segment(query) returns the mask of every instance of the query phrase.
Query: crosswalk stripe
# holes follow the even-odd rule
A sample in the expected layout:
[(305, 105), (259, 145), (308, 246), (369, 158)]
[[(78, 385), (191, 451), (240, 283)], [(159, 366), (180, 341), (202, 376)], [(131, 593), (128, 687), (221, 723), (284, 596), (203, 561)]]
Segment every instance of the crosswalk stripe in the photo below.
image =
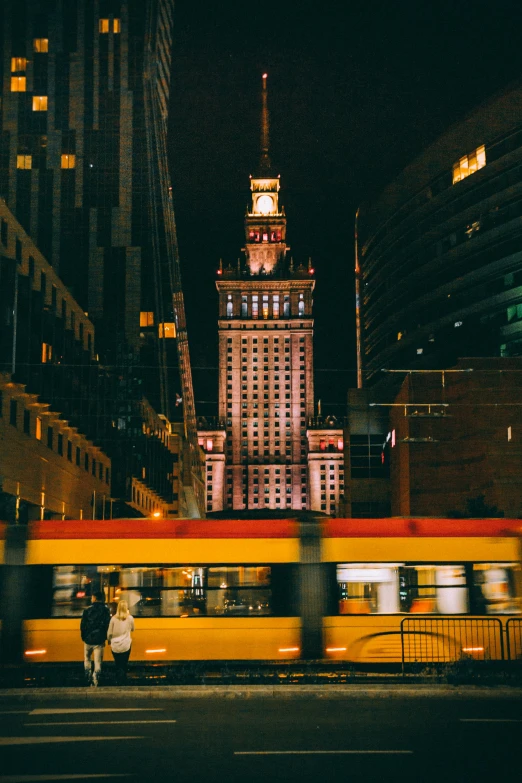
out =
[(471, 718), (467, 719), (462, 717), (459, 722), (474, 723), (521, 723), (522, 719), (500, 718)]
[(360, 755), (372, 754), (383, 755), (396, 755), (413, 754), (413, 750), (288, 750), (286, 751), (236, 751), (233, 755), (240, 756), (265, 755), (334, 755), (338, 754), (343, 755), (347, 754)]
[(4, 776), (0, 775), (0, 783), (38, 783), (46, 781), (62, 781), (102, 779), (121, 777), (129, 777), (134, 773), (100, 773), (98, 774), (64, 774), (52, 775), (48, 774), (38, 775), (12, 775)]
[(125, 720), (103, 721), (87, 721), (61, 722), (63, 721), (56, 722), (52, 721), (40, 722), (30, 722), (23, 724), (27, 727), (38, 726), (46, 726), (50, 727), (55, 726), (70, 726), (72, 727), (88, 725), (119, 725), (136, 724), (140, 725), (155, 724), (172, 724), (178, 722), (174, 719), (154, 720)]
[(64, 714), (104, 713), (107, 712), (115, 713), (124, 712), (138, 712), (145, 711), (149, 712), (154, 711), (164, 711), (163, 708), (54, 708), (56, 709), (38, 708), (29, 712), (30, 715), (41, 715)]
[(39, 736), (35, 737), (0, 737), (0, 747), (14, 745), (28, 745), (67, 742), (78, 742), (87, 741), (92, 742), (96, 741), (119, 740), (144, 739), (143, 736), (70, 736), (57, 736), (59, 737), (50, 736), (42, 737)]

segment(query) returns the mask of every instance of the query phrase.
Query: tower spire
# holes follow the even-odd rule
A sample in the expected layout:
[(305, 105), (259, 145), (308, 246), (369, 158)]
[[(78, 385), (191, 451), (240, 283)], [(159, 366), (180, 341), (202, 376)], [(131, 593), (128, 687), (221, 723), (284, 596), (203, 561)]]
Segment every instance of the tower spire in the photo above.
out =
[(269, 155), (269, 119), (267, 99), (267, 78), (268, 74), (265, 72), (262, 76), (262, 102), (261, 125), (261, 149), (260, 172), (262, 175), (266, 175), (270, 174), (271, 167), (271, 163)]

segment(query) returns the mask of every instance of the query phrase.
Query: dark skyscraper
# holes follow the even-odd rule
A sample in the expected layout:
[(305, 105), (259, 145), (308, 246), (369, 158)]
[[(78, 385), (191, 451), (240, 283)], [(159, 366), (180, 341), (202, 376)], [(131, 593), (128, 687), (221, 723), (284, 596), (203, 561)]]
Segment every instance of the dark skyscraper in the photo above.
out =
[[(192, 445), (191, 464), (197, 463), (193, 398), (166, 152), (166, 124), (168, 108), (173, 14), (173, 0), (25, 0), (4, 2), (1, 17), (3, 103), (0, 122), (0, 195), (95, 326), (95, 351), (101, 364), (119, 383), (102, 445), (116, 460), (113, 471), (117, 495), (131, 497), (129, 443), (143, 426), (137, 413), (143, 398), (161, 415), (173, 420), (184, 411), (186, 430)], [(138, 444), (132, 463), (137, 466), (142, 450)]]

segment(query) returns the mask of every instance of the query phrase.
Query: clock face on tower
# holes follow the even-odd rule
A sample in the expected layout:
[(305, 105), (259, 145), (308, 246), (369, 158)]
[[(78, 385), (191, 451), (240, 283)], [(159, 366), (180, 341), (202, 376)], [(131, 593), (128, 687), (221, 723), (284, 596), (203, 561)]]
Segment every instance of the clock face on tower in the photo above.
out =
[(266, 194), (259, 197), (256, 202), (256, 211), (262, 214), (268, 214), (274, 211), (274, 200), (272, 196)]

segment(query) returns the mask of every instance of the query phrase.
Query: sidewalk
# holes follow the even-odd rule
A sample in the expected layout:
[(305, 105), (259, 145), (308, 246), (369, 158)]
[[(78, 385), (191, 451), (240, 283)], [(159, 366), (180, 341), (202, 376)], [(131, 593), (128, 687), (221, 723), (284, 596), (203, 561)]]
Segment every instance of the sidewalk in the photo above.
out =
[(479, 699), (499, 699), (522, 700), (522, 687), (508, 686), (441, 685), (431, 684), (365, 684), (326, 685), (283, 685), (279, 686), (251, 685), (244, 686), (238, 685), (154, 686), (101, 687), (97, 688), (80, 687), (74, 688), (17, 688), (0, 690), (0, 703), (7, 700), (18, 701), (66, 700), (133, 699), (158, 699), (229, 698), (248, 699), (252, 698), (301, 699), (406, 698)]

